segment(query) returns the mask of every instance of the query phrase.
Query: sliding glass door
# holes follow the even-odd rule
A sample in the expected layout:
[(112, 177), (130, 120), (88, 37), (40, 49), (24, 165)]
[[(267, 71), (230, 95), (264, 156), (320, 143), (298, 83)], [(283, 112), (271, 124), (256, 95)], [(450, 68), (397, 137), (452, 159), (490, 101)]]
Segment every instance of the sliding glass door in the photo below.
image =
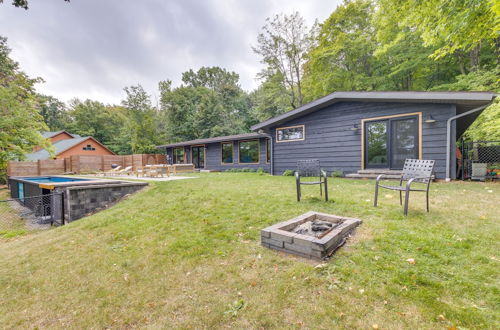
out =
[(402, 169), (406, 158), (411, 158), (418, 159), (419, 154), (418, 151), (419, 148), (418, 143), (419, 139), (418, 134), (418, 116), (409, 116), (407, 117), (399, 117), (370, 121), (366, 121), (364, 125), (365, 145), (365, 168), (377, 168)]
[(193, 146), (192, 149), (192, 163), (194, 164), (195, 168), (204, 168), (205, 164), (204, 156), (205, 156), (204, 150), (204, 146)]
[(391, 168), (398, 169), (402, 169), (407, 158), (418, 159), (418, 122), (417, 118), (407, 118), (403, 119), (391, 120), (391, 143), (390, 160)]
[(367, 154), (365, 158), (366, 162), (365, 167), (370, 168), (385, 168), (389, 167), (388, 160), (388, 140), (387, 131), (388, 133), (387, 121), (374, 121), (365, 123), (365, 130), (366, 142), (365, 140)]

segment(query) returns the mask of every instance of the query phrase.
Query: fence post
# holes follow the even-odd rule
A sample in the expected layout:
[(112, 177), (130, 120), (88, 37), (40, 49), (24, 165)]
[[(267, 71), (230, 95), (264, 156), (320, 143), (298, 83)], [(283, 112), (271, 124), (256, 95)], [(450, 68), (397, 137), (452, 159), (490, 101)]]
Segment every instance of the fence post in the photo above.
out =
[(40, 176), (41, 174), (41, 160), (37, 160), (37, 175)]

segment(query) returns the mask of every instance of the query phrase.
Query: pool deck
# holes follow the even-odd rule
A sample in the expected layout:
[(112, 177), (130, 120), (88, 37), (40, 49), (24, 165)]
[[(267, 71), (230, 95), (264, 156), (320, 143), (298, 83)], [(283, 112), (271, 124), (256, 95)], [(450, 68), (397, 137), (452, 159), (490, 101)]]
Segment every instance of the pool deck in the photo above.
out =
[[(108, 176), (102, 177), (103, 179), (120, 180), (132, 180), (136, 181), (157, 182), (161, 182), (172, 181), (188, 179), (194, 179), (198, 177), (177, 176), (163, 177), (140, 177), (124, 175), (119, 175), (121, 176)], [(88, 179), (90, 178), (94, 179), (97, 177), (93, 176), (89, 175), (89, 176), (80, 175), (79, 177)]]

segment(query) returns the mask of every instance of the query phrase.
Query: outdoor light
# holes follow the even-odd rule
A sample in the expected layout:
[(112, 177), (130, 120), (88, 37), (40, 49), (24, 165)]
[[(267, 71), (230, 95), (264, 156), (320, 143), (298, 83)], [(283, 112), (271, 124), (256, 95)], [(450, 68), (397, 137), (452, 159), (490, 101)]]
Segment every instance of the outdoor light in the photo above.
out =
[(425, 119), (425, 121), (424, 119), (425, 123), (433, 123), (437, 121), (432, 117), (433, 116), (429, 114)]
[(358, 131), (359, 129), (359, 128), (358, 124), (354, 124), (351, 128), (351, 131)]

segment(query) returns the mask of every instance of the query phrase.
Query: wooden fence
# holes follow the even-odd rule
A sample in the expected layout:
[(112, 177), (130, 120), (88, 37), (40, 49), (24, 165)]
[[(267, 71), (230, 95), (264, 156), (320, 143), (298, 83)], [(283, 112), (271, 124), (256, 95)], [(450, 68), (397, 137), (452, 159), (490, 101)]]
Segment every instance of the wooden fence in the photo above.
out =
[(150, 164), (166, 164), (165, 154), (135, 154), (133, 155), (74, 155), (70, 157), (62, 159), (30, 161), (9, 161), (7, 168), (7, 176), (28, 176), (51, 175), (70, 173), (78, 174), (110, 170), (113, 163), (124, 168), (128, 166), (138, 167)]

